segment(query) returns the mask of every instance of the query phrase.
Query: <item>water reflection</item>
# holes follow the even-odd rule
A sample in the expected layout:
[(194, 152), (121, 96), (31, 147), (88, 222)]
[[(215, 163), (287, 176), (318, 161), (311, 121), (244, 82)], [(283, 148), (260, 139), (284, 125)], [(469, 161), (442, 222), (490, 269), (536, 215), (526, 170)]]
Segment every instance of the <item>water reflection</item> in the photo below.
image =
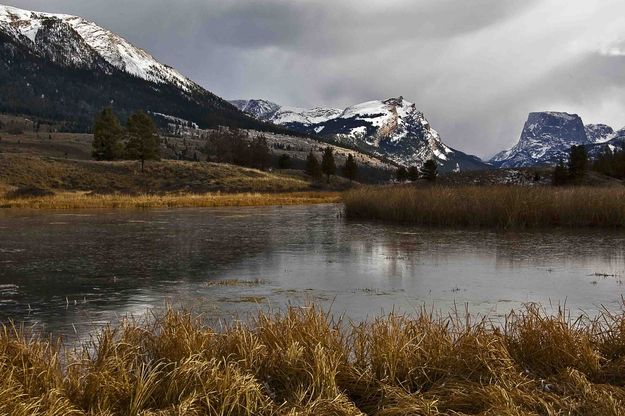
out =
[[(566, 301), (569, 307), (594, 312), (601, 304), (614, 310), (620, 307), (623, 288), (625, 233), (594, 230), (502, 233), (498, 232), (425, 229), (371, 223), (347, 222), (336, 216), (341, 207), (330, 206), (127, 211), (0, 213), (0, 319), (24, 321), (55, 333), (80, 334), (126, 313), (139, 314), (150, 308), (162, 308), (167, 302), (188, 307), (216, 317), (230, 316), (256, 309), (258, 304), (282, 307), (287, 303), (320, 302), (357, 320), (394, 308), (411, 310), (425, 304), (445, 311), (450, 305), (467, 303), (476, 312), (504, 313), (524, 302), (555, 303)], [(263, 285), (213, 285), (208, 283), (220, 279), (263, 280)]]

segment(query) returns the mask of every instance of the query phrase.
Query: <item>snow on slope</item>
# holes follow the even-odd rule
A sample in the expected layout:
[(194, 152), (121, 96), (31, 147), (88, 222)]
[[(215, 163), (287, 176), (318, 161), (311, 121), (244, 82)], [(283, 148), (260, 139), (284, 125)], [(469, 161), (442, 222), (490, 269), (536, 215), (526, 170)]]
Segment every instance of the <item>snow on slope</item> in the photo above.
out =
[(66, 23), (79, 34), (81, 38), (107, 62), (118, 69), (138, 77), (152, 82), (173, 84), (187, 91), (197, 88), (196, 84), (171, 67), (162, 64), (149, 54), (143, 50), (134, 46), (124, 39), (90, 21), (74, 16), (63, 14), (57, 14), (28, 11), (9, 6), (0, 5), (0, 25), (26, 37), (34, 44), (38, 33), (44, 21), (54, 19)]

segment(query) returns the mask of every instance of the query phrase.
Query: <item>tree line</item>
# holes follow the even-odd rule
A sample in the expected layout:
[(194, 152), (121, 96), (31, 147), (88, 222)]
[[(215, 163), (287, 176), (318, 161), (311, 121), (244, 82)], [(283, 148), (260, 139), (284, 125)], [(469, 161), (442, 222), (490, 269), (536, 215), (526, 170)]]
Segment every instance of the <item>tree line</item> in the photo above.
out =
[[(336, 174), (337, 168), (334, 157), (334, 152), (332, 147), (328, 146), (323, 151), (321, 162), (320, 163), (312, 150), (309, 153), (307, 157), (305, 169), (306, 174), (316, 179), (321, 179), (324, 174), (326, 177), (326, 182), (330, 183), (331, 176)], [(358, 179), (358, 166), (352, 154), (349, 154), (341, 170), (343, 176), (351, 181)]]
[(93, 147), (92, 156), (98, 161), (107, 161), (124, 159), (137, 160), (141, 161), (141, 170), (144, 170), (145, 160), (160, 160), (160, 138), (152, 118), (142, 111), (137, 111), (129, 117), (125, 127), (121, 124), (111, 108), (106, 108), (96, 115), (93, 127)]
[(421, 168), (419, 168), (416, 166), (411, 166), (407, 168), (403, 166), (400, 166), (395, 173), (395, 177), (398, 182), (402, 182), (409, 181), (413, 182), (418, 180), (423, 179), (429, 182), (434, 182), (438, 175), (438, 165), (434, 159), (430, 159), (425, 162)]

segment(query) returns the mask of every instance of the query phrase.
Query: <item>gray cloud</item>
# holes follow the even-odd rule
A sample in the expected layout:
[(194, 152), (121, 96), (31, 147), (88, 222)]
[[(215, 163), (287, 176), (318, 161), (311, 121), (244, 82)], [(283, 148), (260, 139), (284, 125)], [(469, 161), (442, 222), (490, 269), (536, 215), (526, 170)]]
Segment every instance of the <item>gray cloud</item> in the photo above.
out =
[(586, 122), (605, 122), (619, 128), (625, 125), (625, 4), (620, 0), (356, 0), (329, 1), (325, 0), (179, 0), (175, 2), (160, 0), (11, 0), (8, 4), (29, 9), (76, 14), (92, 20), (120, 34), (216, 93), (227, 98), (267, 98), (286, 105), (307, 106), (317, 105), (342, 107), (366, 100), (399, 95), (416, 102), (449, 145), (484, 157), (516, 142), (528, 111), (557, 110), (579, 113)]

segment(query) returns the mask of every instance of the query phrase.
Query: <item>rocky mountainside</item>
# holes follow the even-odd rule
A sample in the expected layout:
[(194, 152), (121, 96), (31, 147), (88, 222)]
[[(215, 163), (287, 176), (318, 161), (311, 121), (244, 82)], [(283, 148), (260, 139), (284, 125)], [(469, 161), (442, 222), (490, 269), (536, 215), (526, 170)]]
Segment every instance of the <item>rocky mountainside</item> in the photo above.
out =
[[(396, 163), (407, 166), (415, 165), (420, 166), (427, 160), (433, 158), (438, 162), (441, 171), (450, 171), (486, 169), (490, 167), (475, 156), (467, 155), (444, 144), (438, 132), (432, 128), (422, 112), (418, 111), (415, 104), (398, 97), (380, 101), (371, 101), (359, 104), (343, 109), (317, 107), (310, 109), (284, 107), (262, 100), (247, 100), (231, 101), (239, 108), (260, 119), (303, 133), (320, 136), (326, 140), (386, 158)], [(260, 107), (271, 109), (268, 111), (256, 111)]]
[(529, 115), (517, 144), (510, 149), (497, 154), (490, 161), (495, 167), (510, 168), (555, 165), (560, 159), (567, 160), (571, 145), (585, 145), (591, 158), (608, 149), (614, 150), (622, 147), (622, 143), (625, 138), (625, 129), (615, 132), (611, 127), (604, 124), (592, 124), (584, 125), (580, 115), (561, 112), (534, 112)]
[(189, 121), (205, 128), (221, 125), (249, 128), (276, 130), (275, 126), (268, 125), (246, 115), (224, 100), (211, 93), (170, 67), (159, 62), (147, 52), (132, 45), (121, 37), (91, 22), (76, 16), (35, 12), (0, 5), (0, 112), (29, 114), (36, 117), (64, 120), (68, 129), (85, 130), (89, 128), (94, 114), (105, 106), (112, 105), (122, 118), (138, 108)]

